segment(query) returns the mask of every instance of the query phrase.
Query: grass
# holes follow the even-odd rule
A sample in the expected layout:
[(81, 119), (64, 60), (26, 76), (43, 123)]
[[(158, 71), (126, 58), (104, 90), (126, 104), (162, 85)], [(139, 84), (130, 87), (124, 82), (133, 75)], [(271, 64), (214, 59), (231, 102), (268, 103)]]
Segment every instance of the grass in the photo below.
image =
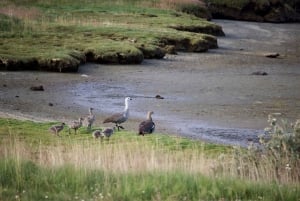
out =
[(85, 128), (81, 128), (78, 135), (68, 135), (67, 128), (61, 132), (62, 137), (56, 137), (49, 133), (48, 128), (55, 123), (41, 123), (1, 118), (0, 123), (0, 200), (7, 200), (299, 200), (300, 194), (299, 181), (292, 171), (288, 171), (279, 178), (274, 175), (275, 170), (270, 161), (265, 161), (261, 163), (256, 163), (248, 157), (247, 161), (241, 150), (226, 146), (205, 143), (189, 139), (157, 133), (143, 137), (129, 131), (121, 131), (116, 133), (108, 140), (101, 141), (93, 139), (91, 135)]
[[(88, 58), (91, 61), (101, 63), (141, 63), (144, 58), (162, 58), (167, 51), (166, 46), (173, 45), (177, 50), (184, 51), (200, 52), (217, 47), (217, 39), (210, 34), (223, 34), (221, 27), (213, 23), (197, 17), (170, 9), (160, 9), (152, 7), (142, 7), (139, 1), (117, 1), (113, 3), (109, 1), (100, 1), (92, 0), (83, 2), (67, 0), (63, 1), (23, 1), (19, 3), (12, 1), (5, 1), (0, 3), (0, 44), (0, 69), (9, 70), (16, 70), (35, 65), (36, 70), (45, 70), (58, 69), (62, 71), (76, 71), (81, 63), (86, 62), (84, 56), (92, 51)], [(81, 53), (80, 58), (72, 56), (74, 51)]]

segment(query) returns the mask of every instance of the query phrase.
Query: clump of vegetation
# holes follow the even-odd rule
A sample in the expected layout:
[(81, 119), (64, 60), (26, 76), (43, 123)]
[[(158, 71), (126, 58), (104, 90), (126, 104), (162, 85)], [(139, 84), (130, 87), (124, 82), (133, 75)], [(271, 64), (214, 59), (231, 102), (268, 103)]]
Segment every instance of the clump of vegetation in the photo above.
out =
[[(299, 169), (300, 171), (300, 120), (296, 120), (295, 123), (289, 124), (287, 120), (280, 118), (281, 113), (275, 113), (268, 116), (269, 127), (265, 128), (265, 134), (260, 136), (260, 144), (258, 145), (251, 144), (248, 148), (248, 150), (245, 150), (238, 148), (235, 153), (235, 162), (239, 168), (237, 172), (241, 174), (247, 173), (243, 176), (256, 178), (263, 177), (266, 179), (282, 183), (289, 181), (297, 183), (300, 179)], [(254, 168), (257, 174), (252, 175), (248, 173), (253, 172), (248, 168)], [(248, 166), (250, 162), (255, 166)]]
[(131, 131), (121, 131), (116, 133), (108, 140), (95, 140), (90, 133), (86, 133), (86, 128), (81, 128), (78, 133), (69, 135), (67, 129), (61, 132), (62, 138), (49, 134), (48, 129), (53, 123), (40, 123), (0, 118), (0, 200), (137, 200), (271, 200), (296, 200), (300, 197), (299, 177), (293, 178), (287, 175), (281, 175), (280, 180), (277, 178), (271, 162), (267, 156), (262, 159), (266, 162), (257, 162), (250, 154), (232, 154), (232, 147), (206, 143), (189, 139), (157, 133), (142, 137)]
[[(276, 114), (270, 114), (268, 117), (268, 122), (270, 126), (265, 129), (266, 133), (266, 136), (261, 136), (261, 144), (274, 154), (273, 155), (279, 159), (279, 157), (284, 156), (288, 156), (298, 158), (300, 157), (300, 119), (297, 120), (293, 123), (289, 123), (286, 119), (280, 118), (279, 114), (274, 113)], [(280, 119), (276, 118), (278, 115)]]

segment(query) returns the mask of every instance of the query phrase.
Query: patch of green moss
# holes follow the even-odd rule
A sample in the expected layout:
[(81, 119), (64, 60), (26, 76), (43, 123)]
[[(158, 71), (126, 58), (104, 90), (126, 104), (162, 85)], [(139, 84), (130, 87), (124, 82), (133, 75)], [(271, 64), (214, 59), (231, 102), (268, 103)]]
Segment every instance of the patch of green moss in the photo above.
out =
[(205, 20), (194, 16), (174, 11), (149, 8), (143, 8), (135, 6), (136, 1), (129, 4), (113, 4), (106, 1), (102, 3), (91, 1), (83, 5), (66, 0), (58, 4), (52, 2), (36, 1), (25, 1), (19, 4), (30, 8), (35, 8), (39, 14), (38, 17), (30, 19), (17, 19), (8, 16), (0, 15), (0, 38), (0, 69), (12, 70), (31, 69), (57, 71), (76, 71), (80, 63), (87, 61), (92, 61), (100, 63), (108, 63), (137, 64), (142, 62), (144, 58), (162, 58), (167, 51), (168, 47), (174, 45), (174, 50), (181, 51), (202, 52), (217, 47), (217, 40), (213, 37), (209, 37), (202, 33), (215, 34), (222, 31), (221, 27)]

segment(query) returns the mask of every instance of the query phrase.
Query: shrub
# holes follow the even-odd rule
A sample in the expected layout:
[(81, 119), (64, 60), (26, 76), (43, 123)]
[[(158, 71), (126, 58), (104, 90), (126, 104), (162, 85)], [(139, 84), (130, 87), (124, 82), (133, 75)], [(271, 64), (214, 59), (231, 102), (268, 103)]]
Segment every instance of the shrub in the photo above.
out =
[(268, 115), (268, 122), (270, 126), (265, 129), (266, 135), (260, 137), (260, 143), (265, 147), (266, 151), (273, 155), (277, 160), (284, 156), (291, 157), (299, 160), (300, 148), (300, 119), (296, 120), (295, 123), (289, 123), (286, 119), (280, 118), (281, 119), (275, 118), (281, 114), (275, 114)]

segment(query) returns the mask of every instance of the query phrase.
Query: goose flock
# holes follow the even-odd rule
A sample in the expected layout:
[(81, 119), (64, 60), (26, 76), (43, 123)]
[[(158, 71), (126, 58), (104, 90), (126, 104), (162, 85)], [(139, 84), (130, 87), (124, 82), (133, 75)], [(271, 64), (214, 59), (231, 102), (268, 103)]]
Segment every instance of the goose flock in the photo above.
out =
[[(102, 129), (98, 130), (94, 130), (91, 135), (96, 139), (98, 138), (102, 140), (105, 136), (108, 140), (110, 138), (112, 134), (114, 134), (115, 130), (119, 131), (120, 129), (124, 129), (124, 128), (121, 124), (127, 121), (129, 117), (129, 102), (133, 99), (129, 97), (125, 97), (125, 107), (123, 112), (111, 114), (111, 115), (104, 119), (103, 124), (110, 123), (116, 124), (115, 125), (115, 127), (106, 127)], [(89, 108), (89, 114), (84, 117), (80, 117), (79, 119), (69, 123), (68, 126), (69, 130), (69, 134), (71, 134), (71, 129), (73, 129), (75, 134), (76, 134), (78, 129), (83, 126), (85, 126), (86, 127), (88, 132), (92, 132), (92, 127), (94, 123), (96, 118), (94, 113), (93, 112), (94, 108)], [(153, 111), (148, 111), (147, 115), (147, 119), (141, 122), (138, 127), (138, 135), (142, 135), (143, 136), (146, 134), (150, 134), (154, 132), (155, 128), (155, 124), (152, 119)], [(53, 134), (57, 136), (61, 136), (58, 134), (64, 129), (65, 123), (61, 123), (61, 124), (50, 126), (49, 131)]]

